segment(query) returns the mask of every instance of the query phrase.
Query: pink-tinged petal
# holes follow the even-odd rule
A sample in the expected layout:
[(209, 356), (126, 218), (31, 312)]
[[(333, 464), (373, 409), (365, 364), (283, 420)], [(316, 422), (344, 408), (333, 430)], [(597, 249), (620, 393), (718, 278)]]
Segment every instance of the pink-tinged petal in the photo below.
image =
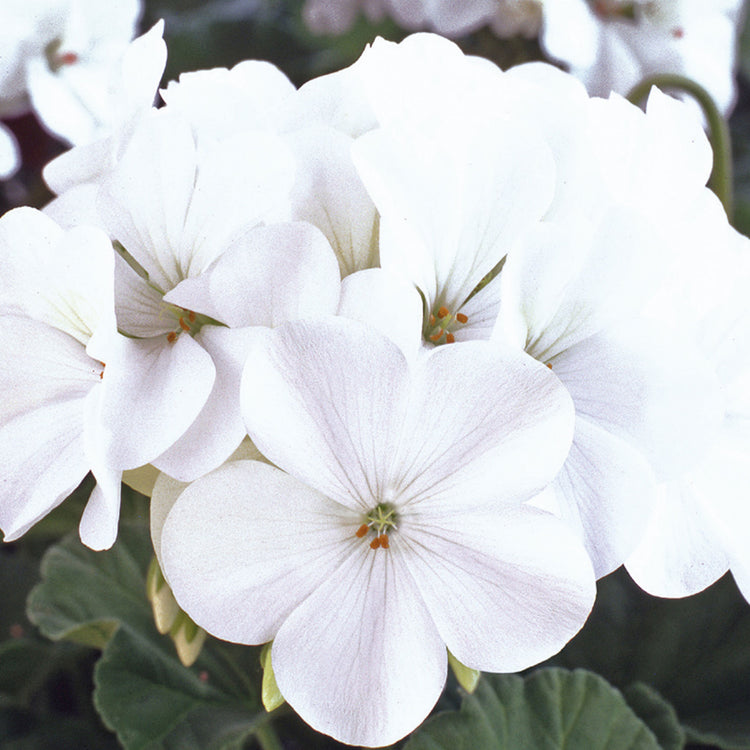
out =
[(4, 315), (0, 320), (0, 338), (3, 342), (3, 356), (0, 360), (0, 376), (4, 389), (0, 410), (0, 523), (8, 540), (17, 538), (70, 494), (90, 469), (84, 450), (84, 411), (87, 394), (100, 383), (101, 365), (88, 357), (80, 343), (58, 330), (37, 321)]
[(723, 575), (730, 565), (721, 531), (702, 507), (702, 500), (688, 481), (672, 481), (659, 486), (657, 503), (648, 520), (648, 526), (638, 547), (625, 563), (629, 574), (641, 588), (652, 595), (666, 597), (682, 597), (691, 595), (704, 589)]
[(212, 390), (203, 408), (195, 420), (181, 437), (164, 453), (152, 462), (155, 466), (175, 479), (185, 482), (189, 482), (218, 467), (236, 450), (246, 433), (240, 410), (240, 383), (242, 372), (251, 345), (260, 332), (254, 328), (232, 329), (214, 326), (206, 326), (196, 335), (196, 339), (212, 358), (217, 373)]
[(110, 441), (107, 457), (109, 465), (122, 469), (135, 468), (150, 462), (172, 445), (189, 427), (201, 411), (213, 387), (215, 369), (210, 355), (190, 336), (182, 333), (171, 343), (164, 337), (133, 339), (119, 337), (113, 342), (103, 379), (104, 390), (99, 418), (109, 431)]
[(99, 197), (99, 212), (111, 237), (119, 242), (147, 272), (151, 282), (163, 291), (170, 289), (183, 278), (191, 256), (180, 244), (183, 230), (194, 189), (197, 169), (195, 147), (189, 124), (163, 111), (153, 111), (141, 119), (115, 170), (104, 180)]
[(377, 212), (356, 171), (351, 156), (352, 138), (331, 128), (309, 127), (288, 136), (298, 161), (297, 178), (292, 195), (293, 217), (311, 222), (322, 230), (336, 254), (342, 277), (362, 269), (376, 267), (378, 263), (378, 227)]
[(344, 562), (365, 543), (354, 536), (360, 522), (355, 514), (275, 468), (257, 461), (237, 461), (228, 463), (189, 485), (174, 502), (161, 529), (160, 546), (164, 573), (181, 607), (202, 627), (217, 637), (238, 643), (259, 644), (271, 640), (288, 615)]
[(316, 227), (302, 221), (255, 228), (235, 243), (234, 248), (223, 255), (205, 272), (198, 277), (186, 279), (164, 297), (167, 302), (207, 315), (232, 327), (257, 326), (274, 327), (289, 320), (333, 314), (339, 299), (340, 281), (336, 259), (325, 237)]
[(396, 343), (408, 359), (413, 358), (421, 347), (422, 337), (423, 304), (418, 292), (414, 286), (400, 277), (377, 267), (356, 272), (343, 279), (341, 285), (341, 295), (337, 314), (373, 326)]
[(405, 562), (448, 648), (463, 663), (472, 668), (497, 672), (515, 672), (533, 665), (557, 653), (583, 625), (593, 604), (596, 592), (593, 571), (584, 547), (563, 521), (530, 506), (491, 513), (475, 512), (434, 515), (404, 519), (402, 532), (394, 536), (392, 548), (399, 552), (403, 540)]
[(607, 430), (629, 441), (651, 461), (657, 478), (664, 479), (680, 475), (706, 450), (715, 437), (722, 417), (722, 406), (716, 378), (707, 361), (697, 353), (694, 345), (678, 331), (657, 331), (653, 324), (635, 320), (583, 340), (552, 359), (551, 366), (570, 393), (578, 413)]
[(638, 544), (656, 499), (656, 484), (650, 464), (632, 445), (579, 414), (570, 452), (562, 469), (552, 484), (563, 518), (578, 530), (591, 559), (597, 579), (606, 575), (621, 565)]
[(389, 451), (387, 491), (414, 509), (433, 511), (521, 502), (538, 492), (554, 478), (567, 455), (573, 434), (573, 406), (565, 389), (548, 369), (520, 351), (486, 342), (475, 341), (440, 346), (414, 371), (406, 420), (397, 445)]
[(482, 280), (543, 215), (551, 202), (554, 185), (554, 165), (548, 147), (532, 133), (502, 119), (467, 121), (450, 122), (420, 131), (409, 139), (397, 133), (384, 130), (367, 133), (355, 142), (352, 155), (360, 175), (389, 231), (381, 237), (381, 267), (404, 274), (423, 291), (430, 307), (444, 305), (455, 311)]
[(401, 556), (392, 551), (373, 550), (362, 540), (359, 547), (308, 596), (288, 617), (275, 637), (272, 650), (272, 662), (279, 689), (290, 704), (312, 728), (348, 744), (376, 747), (393, 743), (417, 727), (426, 718), (444, 688), (447, 666), (446, 649)]
[(354, 510), (370, 510), (382, 490), (379, 484), (385, 474), (398, 440), (406, 405), (408, 381), (407, 363), (399, 348), (375, 329), (341, 317), (289, 323), (275, 330), (251, 354), (241, 383), (241, 407), (248, 433), (259, 449), (268, 459), (302, 481)]

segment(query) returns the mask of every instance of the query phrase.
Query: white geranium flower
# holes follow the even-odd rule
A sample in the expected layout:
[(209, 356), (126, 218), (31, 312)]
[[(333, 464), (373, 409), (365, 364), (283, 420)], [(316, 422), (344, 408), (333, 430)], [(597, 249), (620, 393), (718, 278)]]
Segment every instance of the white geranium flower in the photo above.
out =
[(378, 746), (396, 741), (424, 720), (444, 687), (448, 649), (464, 664), (479, 669), (516, 672), (556, 652), (583, 625), (594, 597), (593, 574), (583, 548), (560, 520), (522, 503), (554, 476), (568, 449), (572, 417), (568, 397), (547, 369), (518, 352), (500, 351), (481, 341), (437, 349), (429, 358), (408, 361), (395, 345), (373, 329), (342, 317), (290, 323), (273, 331), (254, 349), (242, 383), (243, 411), (252, 440), (275, 466), (253, 461), (232, 462), (191, 484), (168, 511), (159, 539), (165, 575), (179, 603), (197, 623), (222, 639), (253, 644), (273, 640), (273, 667), (281, 693), (310, 725), (347, 743)]
[[(621, 99), (590, 101), (578, 84), (548, 66), (533, 65), (507, 75), (510, 112), (468, 109), (450, 123), (419, 120), (420, 128), (402, 127), (399, 119), (357, 139), (354, 159), (381, 215), (380, 258), (383, 270), (412, 282), (424, 299), (423, 341), (428, 345), (478, 338), (509, 341), (552, 368), (570, 392), (577, 409), (576, 432), (570, 457), (552, 489), (558, 509), (581, 531), (599, 577), (619, 566), (636, 546), (653, 499), (655, 477), (673, 476), (704, 447), (705, 433), (715, 420), (715, 378), (680, 329), (663, 329), (637, 319), (646, 301), (682, 260), (670, 240), (688, 218), (689, 206), (707, 195), (708, 147), (700, 128), (680, 104), (656, 92), (647, 115)], [(366, 320), (361, 304), (353, 307), (345, 294), (341, 313)], [(622, 134), (622, 159), (607, 148), (614, 134)], [(382, 294), (368, 296), (373, 309), (383, 309)], [(712, 216), (707, 225), (722, 229), (727, 219)], [(393, 337), (408, 352), (408, 332)], [(474, 294), (482, 278), (493, 269), (496, 275)], [(672, 364), (678, 357), (683, 365), (676, 374)]]
[(137, 122), (151, 109), (166, 62), (166, 46), (163, 39), (163, 22), (159, 21), (149, 32), (132, 41), (124, 51), (118, 63), (109, 70), (108, 87), (101, 95), (101, 106), (107, 106), (108, 116), (105, 127), (100, 128), (90, 141), (83, 142), (50, 162), (43, 171), (44, 179), (54, 192), (63, 196), (52, 203), (51, 210), (46, 210), (63, 223), (69, 223), (68, 216), (87, 208), (96, 217), (94, 207), (97, 181), (113, 169), (133, 133)]
[(656, 596), (679, 597), (698, 593), (730, 569), (744, 595), (750, 602), (750, 557), (746, 540), (750, 531), (750, 374), (750, 307), (747, 300), (747, 286), (750, 281), (750, 241), (726, 226), (724, 232), (704, 233), (704, 244), (712, 250), (694, 263), (688, 262), (684, 272), (662, 296), (653, 313), (661, 318), (672, 315), (691, 322), (702, 352), (715, 372), (721, 386), (721, 421), (704, 453), (680, 476), (658, 486), (658, 500), (641, 543), (626, 563), (629, 573), (643, 589)]
[(131, 424), (120, 426), (140, 434), (138, 444), (121, 440), (117, 462), (125, 470), (150, 462), (179, 480), (189, 481), (221, 464), (239, 444), (245, 431), (239, 413), (239, 379), (254, 327), (271, 326), (299, 316), (333, 313), (339, 296), (339, 275), (332, 249), (318, 230), (307, 224), (271, 224), (288, 216), (294, 165), (290, 153), (275, 135), (262, 131), (248, 132), (197, 148), (189, 123), (169, 111), (159, 110), (142, 119), (114, 171), (103, 183), (98, 207), (108, 233), (122, 250), (116, 264), (116, 310), (119, 329), (129, 336), (127, 362), (117, 387), (132, 398)]
[(98, 482), (85, 509), (80, 526), (81, 541), (95, 549), (109, 548), (116, 538), (120, 499), (120, 472), (113, 467), (109, 454), (109, 425), (104, 413), (124, 408), (109, 386), (119, 363), (110, 358), (118, 348), (113, 303), (113, 253), (108, 237), (98, 229), (81, 227), (64, 232), (53, 221), (33, 209), (22, 208), (9, 212), (0, 221), (0, 312), (0, 328), (3, 344), (0, 365), (5, 394), (0, 406), (0, 522), (6, 541), (16, 539), (66, 498), (91, 470)]
[(72, 144), (91, 142), (110, 126), (109, 96), (112, 74), (134, 34), (141, 9), (139, 0), (115, 0), (105, 5), (95, 0), (9, 0), (4, 4), (3, 27), (0, 37), (3, 63), (0, 67), (0, 110), (6, 114), (20, 112), (31, 107), (50, 131)]
[(556, 0), (544, 3), (544, 24), (541, 40), (544, 49), (551, 57), (568, 65), (572, 73), (583, 81), (592, 95), (607, 95), (611, 90), (624, 95), (643, 78), (656, 73), (677, 73), (692, 79), (708, 90), (721, 110), (727, 113), (733, 106), (736, 94), (734, 79), (737, 38), (744, 0), (635, 0), (605, 0), (599, 3), (588, 0)]

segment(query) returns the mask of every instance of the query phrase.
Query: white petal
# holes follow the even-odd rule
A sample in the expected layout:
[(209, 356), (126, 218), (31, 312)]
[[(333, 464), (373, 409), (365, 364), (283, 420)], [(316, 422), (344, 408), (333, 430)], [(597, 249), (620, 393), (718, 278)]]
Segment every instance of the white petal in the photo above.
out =
[(321, 229), (329, 241), (337, 256), (342, 277), (362, 269), (378, 266), (377, 212), (354, 167), (351, 155), (352, 138), (331, 128), (315, 127), (302, 130), (289, 136), (298, 161), (298, 174), (292, 197), (294, 217), (308, 221)]
[(263, 454), (286, 471), (335, 500), (354, 509), (369, 510), (378, 494), (378, 483), (384, 475), (403, 419), (407, 389), (407, 364), (399, 348), (372, 328), (344, 318), (331, 318), (288, 324), (271, 332), (267, 341), (252, 352), (244, 373), (241, 388), (242, 413), (250, 436)]
[(183, 435), (164, 453), (152, 461), (155, 466), (175, 479), (185, 482), (191, 481), (221, 465), (228, 458), (241, 442), (246, 433), (240, 410), (240, 380), (250, 346), (258, 332), (256, 328), (232, 329), (214, 326), (205, 326), (196, 336), (196, 340), (210, 355), (216, 369), (216, 375), (211, 393), (198, 416)]
[[(554, 184), (554, 169), (550, 151), (533, 133), (499, 119), (478, 123), (461, 122), (421, 133), (412, 141), (386, 131), (376, 131), (359, 138), (353, 147), (355, 164), (385, 223), (389, 223), (389, 234), (381, 238), (381, 267), (402, 273), (405, 259), (414, 266), (405, 270), (409, 278), (423, 290), (430, 307), (444, 305), (453, 311), (460, 307), (480, 281), (510, 250), (542, 215), (551, 201)], [(415, 239), (421, 243), (419, 260), (408, 261)]]
[(568, 452), (573, 431), (573, 409), (566, 391), (548, 369), (522, 352), (479, 341), (438, 346), (414, 374), (407, 415), (400, 441), (389, 462), (390, 491), (416, 510), (460, 507), (524, 501), (544, 487), (556, 475)]
[(150, 281), (164, 292), (184, 278), (191, 259), (190, 248), (183, 248), (180, 242), (196, 179), (196, 158), (193, 136), (187, 123), (162, 111), (154, 111), (141, 119), (114, 172), (106, 177), (99, 198), (99, 211), (112, 238), (120, 242), (149, 275)]
[(448, 649), (463, 663), (472, 668), (498, 672), (515, 672), (533, 665), (556, 653), (583, 625), (593, 604), (596, 592), (591, 565), (583, 547), (562, 521), (535, 508), (523, 507), (492, 513), (471, 512), (404, 520), (402, 533), (394, 537), (392, 546), (399, 551), (403, 535), (404, 559)]
[(101, 420), (110, 430), (109, 463), (120, 469), (135, 468), (152, 461), (174, 443), (188, 428), (201, 411), (211, 391), (215, 376), (215, 369), (209, 354), (187, 334), (180, 334), (172, 344), (163, 337), (148, 339), (130, 339), (119, 337), (108, 361), (103, 380), (104, 390), (101, 405)]
[(339, 315), (372, 325), (396, 343), (408, 359), (413, 358), (421, 347), (423, 310), (422, 301), (415, 287), (400, 277), (377, 267), (356, 272), (344, 278), (341, 284), (341, 296), (338, 309)]
[(0, 464), (2, 500), (0, 504), (0, 523), (8, 539), (17, 538), (70, 494), (91, 468), (86, 457), (83, 438), (85, 401), (88, 393), (99, 384), (100, 365), (86, 355), (83, 347), (71, 337), (47, 325), (28, 319), (5, 316), (0, 319), (0, 336), (4, 343), (4, 355), (0, 360), (0, 371), (5, 392), (0, 407)]
[(627, 442), (580, 415), (576, 419), (576, 428), (570, 453), (553, 486), (564, 518), (578, 529), (594, 566), (595, 574), (599, 578), (611, 572), (622, 564), (639, 542), (654, 504), (656, 484), (651, 467), (643, 456)]
[(166, 301), (207, 315), (232, 327), (255, 326), (274, 327), (289, 320), (333, 314), (338, 303), (340, 284), (335, 256), (321, 231), (304, 221), (256, 228), (246, 234), (212, 266), (198, 277), (187, 279), (165, 296)]
[(716, 379), (707, 362), (699, 356), (691, 342), (675, 331), (658, 331), (654, 325), (636, 320), (587, 338), (553, 359), (552, 368), (570, 392), (577, 412), (607, 430), (628, 440), (651, 461), (658, 478), (678, 477), (705, 451), (714, 438), (721, 420), (722, 410)]
[(319, 585), (288, 617), (273, 641), (272, 663), (280, 691), (301, 717), (315, 729), (348, 744), (380, 747), (396, 741), (418, 726), (436, 703), (445, 683), (447, 657), (445, 647), (404, 563), (397, 554), (369, 550), (363, 541), (361, 546)]
[(15, 138), (10, 130), (0, 123), (0, 179), (7, 179), (13, 176), (20, 166), (21, 162), (21, 157), (20, 150)]
[(171, 507), (161, 531), (161, 558), (166, 576), (180, 605), (200, 625), (217, 637), (235, 642), (257, 644), (271, 640), (291, 611), (351, 556), (354, 546), (359, 553), (364, 542), (354, 536), (360, 522), (356, 515), (275, 468), (257, 461), (238, 461), (229, 463), (189, 485)]
[(110, 242), (104, 233), (92, 227), (77, 227), (64, 232), (49, 218), (35, 209), (21, 208), (7, 213), (0, 222), (0, 255), (3, 261), (3, 278), (0, 284), (0, 302), (5, 310), (19, 312), (48, 323), (68, 333), (85, 345), (100, 325), (113, 325), (113, 279), (114, 257)]
[(658, 489), (658, 502), (648, 521), (648, 527), (638, 547), (626, 562), (627, 571), (640, 587), (652, 595), (666, 597), (679, 597), (688, 596), (703, 590), (723, 575), (729, 566), (721, 534), (707, 514), (702, 511), (702, 503), (689, 483), (675, 481), (660, 485)]

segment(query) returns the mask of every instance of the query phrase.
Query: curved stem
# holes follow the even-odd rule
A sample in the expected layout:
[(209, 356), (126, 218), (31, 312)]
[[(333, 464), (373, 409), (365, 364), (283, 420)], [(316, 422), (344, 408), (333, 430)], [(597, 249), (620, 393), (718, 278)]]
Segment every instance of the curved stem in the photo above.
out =
[(630, 102), (637, 104), (648, 95), (653, 86), (663, 89), (675, 90), (690, 95), (700, 106), (708, 123), (709, 136), (714, 156), (713, 170), (708, 184), (721, 201), (730, 221), (732, 220), (733, 200), (731, 138), (728, 125), (708, 91), (694, 81), (683, 76), (675, 74), (659, 74), (648, 77), (635, 86), (629, 93), (627, 97)]

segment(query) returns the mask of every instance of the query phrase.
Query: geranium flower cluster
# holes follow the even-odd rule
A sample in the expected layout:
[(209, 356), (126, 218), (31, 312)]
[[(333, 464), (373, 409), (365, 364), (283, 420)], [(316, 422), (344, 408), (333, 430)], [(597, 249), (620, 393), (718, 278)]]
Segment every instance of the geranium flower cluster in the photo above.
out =
[(342, 0), (334, 1), (306, 0), (303, 15), (308, 26), (318, 33), (340, 34), (348, 29), (360, 11), (373, 21), (388, 15), (405, 29), (433, 31), (454, 39), (486, 27), (501, 40), (515, 36), (538, 37), (545, 56), (563, 66), (582, 81), (591, 95), (606, 96), (612, 91), (625, 95), (638, 83), (649, 75), (666, 73), (682, 75), (700, 84), (710, 93), (720, 110), (727, 113), (734, 104), (736, 88), (734, 79), (738, 38), (745, 4), (743, 0), (548, 0), (474, 0), (463, 2), (448, 0)]
[[(582, 626), (594, 602), (595, 580), (626, 562), (644, 588), (671, 595), (691, 594), (731, 568), (748, 597), (748, 359), (750, 251), (706, 186), (712, 155), (700, 125), (683, 104), (653, 90), (645, 113), (618, 97), (591, 99), (577, 80), (543, 63), (503, 71), (435, 35), (418, 34), (397, 45), (378, 39), (353, 66), (296, 88), (274, 66), (260, 62), (185, 74), (162, 90), (163, 107), (128, 106), (115, 136), (66, 154), (46, 171), (62, 194), (43, 212), (21, 207), (0, 218), (0, 298), (5, 396), (0, 407), (0, 524), (7, 540), (16, 539), (65, 498), (90, 470), (97, 482), (79, 526), (82, 541), (97, 550), (116, 541), (121, 477), (146, 466), (161, 472), (151, 491), (154, 552), (181, 608), (215, 637), (246, 644), (272, 643), (271, 664), (282, 695), (310, 725), (347, 743), (375, 746), (395, 742), (424, 720), (443, 690), (449, 657), (473, 670), (521, 671), (556, 653)], [(126, 64), (157, 80), (165, 62), (159, 26), (133, 44)]]

